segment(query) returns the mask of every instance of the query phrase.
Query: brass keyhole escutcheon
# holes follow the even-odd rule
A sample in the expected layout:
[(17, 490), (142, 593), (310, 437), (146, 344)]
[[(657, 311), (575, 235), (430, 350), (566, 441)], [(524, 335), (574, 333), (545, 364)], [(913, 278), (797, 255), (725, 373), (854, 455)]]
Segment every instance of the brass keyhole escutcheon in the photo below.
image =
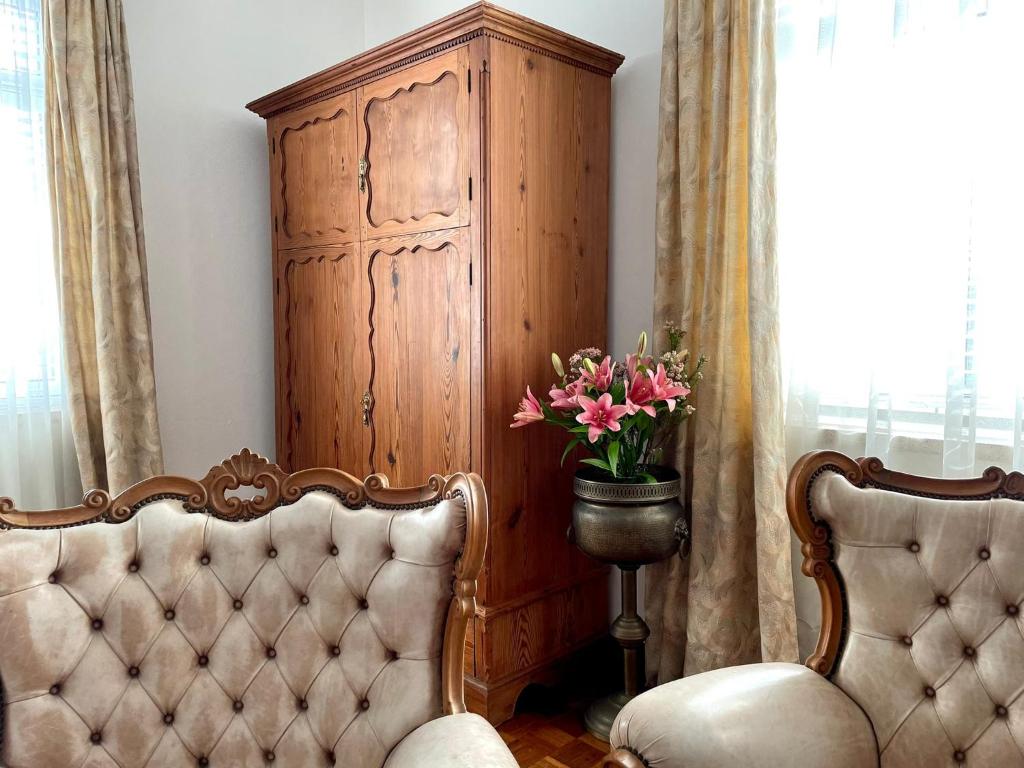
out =
[(362, 396), (361, 400), (362, 408), (362, 422), (364, 427), (368, 427), (370, 422), (371, 396), (369, 391), (365, 391)]

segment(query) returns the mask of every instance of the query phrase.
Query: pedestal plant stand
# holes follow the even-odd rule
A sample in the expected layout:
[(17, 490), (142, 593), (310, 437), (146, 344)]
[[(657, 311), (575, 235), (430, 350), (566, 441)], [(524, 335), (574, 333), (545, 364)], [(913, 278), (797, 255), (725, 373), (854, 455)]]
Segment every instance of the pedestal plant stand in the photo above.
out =
[(643, 690), (644, 670), (644, 644), (651, 630), (637, 612), (637, 570), (642, 565), (658, 562), (676, 553), (688, 533), (682, 506), (679, 501), (680, 482), (678, 473), (669, 468), (655, 467), (649, 470), (657, 482), (610, 482), (600, 473), (585, 467), (576, 473), (574, 483), (575, 501), (569, 537), (585, 554), (600, 561), (616, 565), (621, 571), (622, 603), (621, 612), (612, 625), (610, 633), (624, 650), (624, 689), (592, 703), (585, 714), (585, 725), (592, 734), (607, 741), (613, 721), (623, 706)]

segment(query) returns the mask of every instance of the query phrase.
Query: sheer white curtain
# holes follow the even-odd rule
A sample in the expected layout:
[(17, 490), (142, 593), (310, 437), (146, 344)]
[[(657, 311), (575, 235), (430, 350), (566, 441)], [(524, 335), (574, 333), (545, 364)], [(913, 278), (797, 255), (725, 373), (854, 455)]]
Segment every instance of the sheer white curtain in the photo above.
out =
[[(784, 371), (787, 377), (787, 452), (790, 462), (813, 448), (834, 448), (854, 456), (875, 455), (898, 470), (947, 477), (977, 476), (988, 465), (1024, 469), (1024, 237), (1024, 104), (1020, 82), (1024, 67), (1024, 3), (1019, 0), (777, 0), (778, 225)], [(818, 634), (818, 595), (811, 579), (795, 576), (801, 652), (809, 652)], [(795, 547), (795, 570), (802, 559)]]
[(1024, 100), (1020, 84), (1024, 65), (1024, 3), (1019, 0), (778, 0), (778, 225), (783, 317), (783, 356), (788, 378), (787, 447), (791, 460), (811, 448), (834, 447), (854, 455), (877, 455), (895, 469), (949, 477), (974, 476), (991, 464), (1024, 469), (1024, 240), (1021, 235), (1024, 206)]
[(81, 493), (76, 457), (69, 429), (63, 397), (59, 320), (52, 246), (45, 141), (46, 130), (42, 12), (40, 0), (0, 0), (0, 496), (10, 496), (23, 508), (46, 508), (79, 502)]

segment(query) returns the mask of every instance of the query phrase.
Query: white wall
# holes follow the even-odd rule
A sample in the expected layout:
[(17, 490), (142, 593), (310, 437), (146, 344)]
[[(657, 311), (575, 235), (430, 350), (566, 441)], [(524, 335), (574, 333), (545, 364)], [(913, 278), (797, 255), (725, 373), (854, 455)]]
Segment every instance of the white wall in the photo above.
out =
[(363, 50), (362, 0), (304, 0), (300, 4), (275, 0), (125, 0), (125, 10), (132, 63), (151, 298), (159, 413), (168, 472), (196, 477), (243, 446), (274, 456), (273, 349), (268, 174), (264, 121), (243, 109), (246, 102)]
[[(651, 330), (653, 301), (656, 150), (663, 0), (497, 0), (500, 6), (625, 55), (625, 62), (612, 79), (611, 222), (609, 321), (612, 352), (620, 356), (633, 349), (640, 331)], [(371, 47), (468, 5), (469, 0), (366, 0), (364, 9), (365, 45)]]

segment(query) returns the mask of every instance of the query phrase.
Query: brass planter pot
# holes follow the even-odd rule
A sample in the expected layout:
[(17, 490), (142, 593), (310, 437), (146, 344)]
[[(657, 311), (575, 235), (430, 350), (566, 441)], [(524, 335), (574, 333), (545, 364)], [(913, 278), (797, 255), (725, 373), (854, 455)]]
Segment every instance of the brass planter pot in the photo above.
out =
[(624, 690), (592, 703), (584, 718), (588, 731), (607, 742), (614, 718), (626, 703), (641, 692), (644, 675), (644, 644), (651, 631), (637, 612), (637, 593), (636, 574), (639, 566), (661, 561), (675, 554), (688, 536), (683, 507), (679, 501), (680, 479), (676, 470), (656, 466), (651, 472), (657, 479), (657, 483), (616, 483), (603, 480), (599, 474), (589, 468), (578, 470), (574, 480), (574, 492), (577, 498), (573, 508), (569, 537), (587, 556), (620, 567), (622, 583), (622, 609), (609, 631), (624, 649)]

